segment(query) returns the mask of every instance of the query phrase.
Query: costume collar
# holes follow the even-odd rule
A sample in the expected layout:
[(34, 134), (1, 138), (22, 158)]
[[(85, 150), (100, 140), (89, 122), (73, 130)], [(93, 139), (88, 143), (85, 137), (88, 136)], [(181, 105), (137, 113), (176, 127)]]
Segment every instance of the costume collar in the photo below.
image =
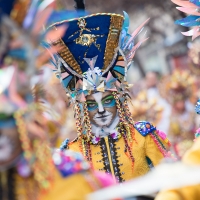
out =
[(109, 135), (114, 139), (118, 139), (120, 135), (120, 134), (117, 129), (117, 125), (118, 125), (120, 120), (119, 119), (119, 118), (117, 114), (113, 121), (111, 125), (108, 127), (104, 126), (106, 127), (99, 127), (93, 124), (92, 125), (92, 133), (94, 134), (91, 140), (91, 143), (94, 144), (98, 144), (98, 143), (101, 139), (101, 138), (105, 137)]
[(113, 129), (114, 131), (119, 123), (119, 119), (118, 114), (117, 114), (113, 121), (111, 125), (107, 127), (108, 126), (100, 127), (99, 127), (93, 124), (91, 124), (92, 128), (92, 133), (97, 137), (103, 137), (107, 136), (113, 132)]

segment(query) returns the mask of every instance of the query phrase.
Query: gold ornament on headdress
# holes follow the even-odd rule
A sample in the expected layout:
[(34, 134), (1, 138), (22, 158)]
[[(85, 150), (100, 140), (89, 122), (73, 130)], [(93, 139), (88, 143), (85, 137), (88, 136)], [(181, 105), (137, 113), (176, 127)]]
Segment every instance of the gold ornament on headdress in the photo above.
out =
[(171, 102), (173, 102), (179, 100), (191, 99), (193, 101), (195, 97), (196, 93), (195, 78), (189, 71), (185, 70), (176, 70), (171, 74), (173, 75), (169, 75), (163, 78), (163, 80), (160, 85), (160, 90), (161, 94), (163, 97)]

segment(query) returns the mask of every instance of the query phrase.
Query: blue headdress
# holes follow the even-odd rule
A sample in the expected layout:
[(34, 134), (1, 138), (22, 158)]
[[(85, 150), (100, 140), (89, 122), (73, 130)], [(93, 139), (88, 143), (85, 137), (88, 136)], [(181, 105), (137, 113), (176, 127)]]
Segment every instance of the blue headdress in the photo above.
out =
[(146, 39), (144, 39), (136, 44), (135, 43), (135, 37), (142, 31), (143, 27), (147, 22), (149, 20), (146, 21), (131, 34), (133, 35), (128, 34), (129, 22), (128, 14), (124, 12), (124, 16), (118, 14), (104, 13), (99, 13), (73, 19), (60, 21), (51, 25), (48, 29), (56, 29), (60, 26), (66, 24), (68, 27), (63, 37), (55, 41), (51, 41), (51, 46), (60, 46), (61, 50), (53, 57), (54, 70), (57, 76), (61, 81), (63, 86), (72, 99), (81, 102), (85, 101), (85, 96), (97, 91), (103, 92), (107, 90), (113, 91), (124, 92), (129, 86), (126, 80), (127, 71), (135, 54), (135, 52)]

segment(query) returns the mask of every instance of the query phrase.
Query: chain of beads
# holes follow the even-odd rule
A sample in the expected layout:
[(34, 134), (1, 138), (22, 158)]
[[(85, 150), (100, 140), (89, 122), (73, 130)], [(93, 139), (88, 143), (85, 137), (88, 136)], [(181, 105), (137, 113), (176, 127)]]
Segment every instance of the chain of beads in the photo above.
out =
[(45, 190), (49, 188), (50, 186), (50, 182), (52, 179), (53, 164), (51, 160), (51, 151), (49, 147), (48, 143), (46, 140), (42, 141), (36, 139), (32, 142), (28, 136), (27, 128), (26, 127), (26, 123), (23, 116), (29, 112), (36, 111), (43, 111), (42, 107), (38, 104), (32, 104), (27, 107), (28, 108), (18, 110), (15, 114), (14, 116), (16, 120), (17, 128), (18, 126), (19, 137), (21, 141), (25, 159), (29, 162), (31, 166), (33, 171), (34, 177), (40, 187), (40, 188)]
[(125, 118), (123, 112), (123, 111), (121, 107), (120, 101), (117, 93), (115, 92), (112, 93), (116, 103), (116, 105), (118, 112), (120, 120), (120, 123), (121, 121), (124, 125), (126, 122)]
[(129, 123), (133, 125), (134, 123), (134, 121), (131, 115), (131, 113), (129, 109), (127, 97), (126, 96), (123, 104), (124, 106), (124, 110), (128, 119)]
[(75, 111), (76, 125), (78, 136), (82, 136), (82, 132), (81, 117), (81, 112), (80, 107), (78, 103), (76, 103), (75, 106)]
[(168, 153), (163, 145), (160, 141), (156, 136), (156, 135), (151, 133), (150, 135), (156, 144), (158, 148), (163, 155), (164, 157), (168, 157)]
[(131, 159), (132, 165), (132, 169), (133, 171), (134, 163), (135, 160), (132, 154), (132, 148), (129, 146), (127, 138), (124, 130), (123, 126), (120, 126), (121, 131), (123, 138), (125, 142), (125, 149), (126, 147), (125, 154), (126, 152), (127, 149), (129, 154), (129, 157), (127, 153), (126, 155)]
[(92, 136), (92, 130), (90, 120), (88, 111), (87, 104), (85, 101), (83, 106), (84, 112), (84, 120), (85, 126), (87, 130), (87, 136), (89, 142)]
[(126, 120), (124, 112), (122, 108), (122, 104), (121, 106), (119, 98), (116, 92), (114, 92), (112, 93), (115, 99), (116, 103), (116, 105), (120, 119), (120, 122), (123, 124), (127, 131), (127, 135), (130, 142), (132, 145), (132, 137), (129, 125)]
[[(38, 160), (33, 164), (34, 172), (34, 176), (38, 183), (42, 184), (42, 188), (47, 189), (51, 186), (49, 180), (45, 178), (50, 178), (52, 179), (53, 166), (53, 162), (51, 158), (51, 151), (49, 146), (45, 140), (44, 141), (34, 140), (33, 143), (34, 154), (36, 154), (36, 158)], [(48, 176), (52, 175), (51, 176), (51, 177)]]

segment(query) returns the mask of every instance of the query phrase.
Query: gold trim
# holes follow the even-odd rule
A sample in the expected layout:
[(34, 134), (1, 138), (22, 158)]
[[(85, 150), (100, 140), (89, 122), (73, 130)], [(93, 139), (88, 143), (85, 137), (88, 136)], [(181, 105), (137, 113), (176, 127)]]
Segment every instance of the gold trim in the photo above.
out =
[(60, 39), (55, 42), (53, 42), (54, 47), (55, 46), (59, 45), (57, 46), (61, 46), (61, 49), (58, 54), (62, 57), (62, 58), (74, 71), (80, 75), (82, 75), (82, 71), (79, 64), (77, 62), (67, 46), (65, 44), (63, 40), (61, 39)]
[(118, 46), (119, 42), (119, 38), (124, 19), (123, 16), (119, 15), (111, 15), (109, 31), (109, 34), (106, 43), (106, 45), (104, 57), (104, 65), (102, 70), (104, 71), (110, 64), (112, 62), (115, 51), (115, 50)]
[(54, 27), (55, 25), (59, 25), (66, 22), (69, 22), (81, 19), (85, 19), (90, 17), (97, 16), (106, 15), (104, 16), (108, 15), (111, 16), (120, 17), (124, 19), (124, 17), (122, 15), (113, 13), (95, 13), (97, 14), (93, 14), (78, 18), (74, 18), (67, 20), (65, 20), (53, 23), (53, 24), (46, 28), (48, 29)]

